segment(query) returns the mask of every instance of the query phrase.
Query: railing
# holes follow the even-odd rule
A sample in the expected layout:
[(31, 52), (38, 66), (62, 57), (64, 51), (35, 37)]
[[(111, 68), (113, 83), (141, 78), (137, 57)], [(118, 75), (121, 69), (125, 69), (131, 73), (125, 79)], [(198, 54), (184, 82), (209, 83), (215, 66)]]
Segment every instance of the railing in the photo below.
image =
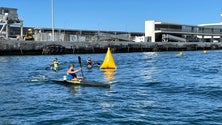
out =
[(4, 19), (4, 15), (0, 14), (0, 21), (1, 23)]
[(162, 31), (174, 32), (178, 32), (193, 33), (200, 33), (215, 34), (222, 34), (222, 29), (207, 28), (195, 30), (184, 30), (182, 29), (183, 30), (179, 29), (163, 28), (156, 28), (156, 31), (159, 31), (157, 30)]

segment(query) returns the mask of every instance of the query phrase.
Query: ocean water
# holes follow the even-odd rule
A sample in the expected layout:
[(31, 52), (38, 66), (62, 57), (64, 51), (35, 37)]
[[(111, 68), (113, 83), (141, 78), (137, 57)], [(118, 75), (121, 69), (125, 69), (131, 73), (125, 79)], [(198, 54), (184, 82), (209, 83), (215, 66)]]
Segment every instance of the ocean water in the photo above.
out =
[[(216, 125), (222, 124), (222, 55), (222, 51), (210, 51), (206, 54), (202, 54), (201, 51), (190, 52), (184, 52), (184, 56), (178, 58), (177, 52), (145, 53), (113, 53), (118, 69), (114, 72), (99, 70), (98, 65), (89, 70), (83, 65), (83, 74), (87, 80), (111, 84), (111, 88), (86, 87), (80, 86), (66, 86), (52, 82), (50, 79), (61, 79), (65, 73), (69, 64), (74, 63), (76, 68), (79, 69), (78, 56), (81, 56), (83, 64), (85, 64), (87, 57), (91, 57), (96, 62), (102, 63), (105, 54), (86, 54), (64, 55), (38, 56), (1, 56), (0, 59), (0, 86), (0, 125), (7, 125), (76, 125), (94, 124), (98, 125), (111, 124), (124, 124), (128, 125), (149, 124), (209, 124)], [(46, 70), (48, 66), (54, 58), (58, 58), (60, 63), (58, 73), (51, 70)]]

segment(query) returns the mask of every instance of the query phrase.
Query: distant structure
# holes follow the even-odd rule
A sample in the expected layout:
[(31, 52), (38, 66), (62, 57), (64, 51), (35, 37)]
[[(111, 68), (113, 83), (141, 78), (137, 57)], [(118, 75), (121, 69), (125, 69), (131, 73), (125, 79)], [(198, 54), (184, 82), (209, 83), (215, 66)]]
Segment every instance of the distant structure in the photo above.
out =
[(0, 7), (0, 23), (3, 23), (0, 31), (0, 38), (3, 39), (9, 39), (10, 37), (10, 29), (11, 25), (19, 24), (20, 28), (20, 38), (22, 38), (23, 34), (23, 21), (18, 18), (17, 9), (14, 8)]
[[(11, 40), (25, 40), (46, 41), (53, 41), (53, 39), (56, 41), (60, 41), (81, 42), (92, 42), (97, 41), (95, 42), (102, 41), (112, 41), (116, 42), (121, 41), (126, 41), (126, 42), (130, 41), (139, 42), (143, 42), (145, 41), (145, 37), (143, 32), (136, 32), (116, 31), (105, 31), (87, 30), (73, 29), (69, 29), (55, 28), (53, 34), (52, 29), (48, 28), (25, 27), (23, 27), (23, 20), (18, 19), (17, 9), (15, 8), (0, 7), (0, 24), (1, 28), (0, 33), (0, 39), (6, 40), (10, 39)], [(25, 34), (27, 35), (22, 35)]]
[[(196, 26), (170, 22), (166, 22), (153, 20), (145, 21), (145, 32), (138, 32), (116, 31), (103, 31), (91, 30), (71, 29), (55, 28), (53, 33), (51, 28), (23, 27), (23, 20), (18, 19), (17, 9), (15, 8), (0, 7), (0, 39), (9, 40), (7, 39), (14, 40), (23, 40), (46, 41), (59, 41), (82, 42), (92, 42), (109, 41), (119, 42), (117, 41), (134, 42), (222, 42), (222, 21), (219, 23), (201, 24)], [(23, 36), (23, 31), (27, 35)], [(222, 13), (221, 18), (222, 20)]]
[[(133, 32), (115, 31), (101, 31), (91, 30), (65, 29), (59, 29), (55, 28), (55, 38), (54, 36), (55, 41), (61, 41), (80, 42), (91, 42), (108, 41), (112, 41), (116, 42), (120, 41), (124, 41), (145, 42), (142, 40), (137, 38), (145, 37), (143, 32)], [(52, 41), (52, 30), (49, 28), (34, 28), (35, 34), (34, 32), (34, 37), (36, 41)]]
[(165, 22), (159, 21), (152, 20), (148, 21), (145, 21), (145, 36), (148, 42), (222, 42), (222, 22), (218, 23), (205, 24), (201, 24), (197, 26), (183, 24), (177, 23)]

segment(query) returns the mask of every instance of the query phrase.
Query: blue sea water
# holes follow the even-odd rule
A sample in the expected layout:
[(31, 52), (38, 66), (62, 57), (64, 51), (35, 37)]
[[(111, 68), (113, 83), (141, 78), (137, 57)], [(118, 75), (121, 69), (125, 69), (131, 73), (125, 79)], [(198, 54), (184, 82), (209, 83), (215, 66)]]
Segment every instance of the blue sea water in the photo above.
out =
[[(86, 54), (64, 55), (38, 56), (1, 56), (0, 59), (0, 86), (0, 125), (7, 125), (75, 125), (94, 124), (98, 125), (111, 124), (124, 124), (128, 125), (149, 124), (208, 124), (217, 125), (222, 124), (222, 64), (222, 51), (209, 51), (208, 54), (203, 54), (199, 51), (191, 52), (184, 52), (184, 56), (178, 57), (177, 52), (145, 53), (113, 53), (118, 69), (114, 72), (102, 71), (96, 66), (88, 70), (84, 64), (83, 71), (84, 76), (88, 80), (111, 84), (111, 88), (86, 87), (80, 86), (66, 86), (52, 82), (50, 79), (61, 79), (65, 73), (69, 64), (74, 63), (76, 68), (79, 69), (78, 56), (81, 56), (83, 64), (88, 57), (97, 62), (102, 63), (105, 54)], [(46, 70), (48, 66), (54, 58), (58, 58), (60, 63), (58, 73), (51, 70)]]

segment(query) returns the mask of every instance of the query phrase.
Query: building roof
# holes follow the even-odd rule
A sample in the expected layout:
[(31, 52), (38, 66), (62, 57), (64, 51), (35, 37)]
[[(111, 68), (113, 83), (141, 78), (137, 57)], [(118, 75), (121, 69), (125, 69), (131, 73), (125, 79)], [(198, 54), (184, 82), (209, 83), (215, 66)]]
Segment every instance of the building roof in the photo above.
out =
[(214, 23), (206, 24), (201, 24), (197, 26), (222, 26), (222, 22), (218, 23)]

